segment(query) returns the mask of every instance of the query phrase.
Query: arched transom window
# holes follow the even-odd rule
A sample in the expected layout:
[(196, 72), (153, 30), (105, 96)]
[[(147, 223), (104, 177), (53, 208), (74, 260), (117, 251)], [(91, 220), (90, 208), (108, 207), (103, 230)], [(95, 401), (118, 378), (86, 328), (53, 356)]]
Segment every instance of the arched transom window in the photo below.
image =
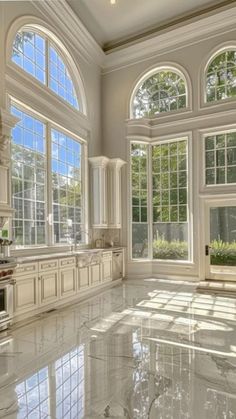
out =
[(206, 76), (206, 101), (209, 102), (218, 101), (233, 97), (236, 97), (236, 50), (227, 50), (216, 55), (210, 62), (207, 69)]
[(142, 81), (136, 90), (132, 98), (131, 111), (133, 118), (154, 117), (161, 113), (165, 112), (176, 111), (180, 109), (186, 108), (187, 98), (186, 99), (187, 92), (186, 83), (183, 76), (176, 72), (170, 69), (160, 69), (162, 70), (156, 71)]
[(67, 64), (66, 65), (58, 48), (46, 35), (40, 32), (33, 31), (32, 29), (24, 29), (18, 31), (14, 40), (12, 52), (12, 61), (21, 68), (42, 83), (48, 87), (56, 94), (76, 109), (80, 109), (80, 105), (77, 93)]

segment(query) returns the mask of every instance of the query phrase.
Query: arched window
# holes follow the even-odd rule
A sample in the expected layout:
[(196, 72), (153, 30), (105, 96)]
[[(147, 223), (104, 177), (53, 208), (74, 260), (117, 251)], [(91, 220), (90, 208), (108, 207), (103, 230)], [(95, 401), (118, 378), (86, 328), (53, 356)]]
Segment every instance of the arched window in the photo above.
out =
[[(9, 38), (10, 52), (8, 65), (14, 69), (13, 76), (19, 83), (19, 91), (16, 99), (9, 83), (9, 91), (12, 114), (20, 120), (12, 130), (11, 153), (11, 172), (12, 206), (15, 210), (12, 222), (13, 240), (16, 248), (41, 246), (64, 245), (70, 244), (77, 240), (85, 243), (87, 239), (86, 230), (87, 221), (86, 204), (87, 196), (85, 171), (86, 167), (87, 145), (83, 135), (87, 136), (86, 131), (80, 123), (84, 123), (84, 116), (79, 113), (86, 114), (86, 103), (84, 89), (76, 65), (69, 53), (59, 39), (40, 24), (23, 24), (20, 30), (15, 30)], [(23, 100), (24, 87), (33, 82), (31, 76), (35, 79), (34, 88), (28, 89), (27, 98)], [(73, 111), (67, 104), (80, 111), (75, 115)], [(45, 96), (48, 101), (45, 105)], [(21, 69), (25, 72), (23, 77)]]
[(211, 102), (218, 101), (234, 97), (236, 97), (236, 50), (227, 50), (217, 54), (210, 62), (207, 68), (206, 75), (206, 101)]
[(12, 56), (12, 61), (21, 68), (42, 83), (48, 87), (61, 98), (63, 99), (73, 107), (80, 110), (80, 105), (68, 66), (66, 65), (58, 48), (49, 37), (39, 31), (39, 32), (34, 31), (31, 29), (23, 28), (22, 30), (18, 31), (13, 43)]
[(164, 68), (154, 71), (143, 79), (139, 83), (134, 92), (131, 103), (131, 113), (133, 118), (154, 117), (161, 113), (165, 112), (176, 111), (187, 107), (187, 93), (186, 82), (182, 74), (169, 68)]

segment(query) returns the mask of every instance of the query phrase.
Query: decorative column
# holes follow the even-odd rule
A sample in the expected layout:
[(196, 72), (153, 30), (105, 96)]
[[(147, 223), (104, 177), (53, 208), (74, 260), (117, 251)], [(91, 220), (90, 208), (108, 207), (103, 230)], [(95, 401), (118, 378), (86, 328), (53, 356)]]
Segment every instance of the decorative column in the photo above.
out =
[(7, 109), (0, 108), (0, 230), (8, 219), (12, 216), (14, 211), (10, 205), (9, 177), (10, 161), (10, 151), (11, 129), (15, 126), (19, 119), (11, 115), (11, 114)]
[(92, 200), (91, 205), (91, 223), (93, 228), (107, 228), (108, 226), (107, 196), (107, 165), (109, 161), (108, 157), (102, 156), (88, 158), (91, 166), (91, 195)]
[(127, 163), (119, 158), (114, 158), (109, 160), (108, 167), (108, 194), (109, 198), (108, 203), (108, 220), (109, 228), (121, 228), (122, 224), (121, 215), (122, 210), (121, 203), (121, 168)]

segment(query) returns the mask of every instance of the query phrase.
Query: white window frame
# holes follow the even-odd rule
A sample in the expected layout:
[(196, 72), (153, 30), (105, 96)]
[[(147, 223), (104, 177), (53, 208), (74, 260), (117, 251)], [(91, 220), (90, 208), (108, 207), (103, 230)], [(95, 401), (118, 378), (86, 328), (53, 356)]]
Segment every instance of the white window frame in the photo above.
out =
[[(163, 62), (158, 66), (152, 67), (148, 70), (145, 70), (145, 72), (137, 78), (132, 88), (129, 103), (129, 119), (137, 121), (144, 119), (155, 121), (178, 114), (188, 112), (192, 110), (192, 87), (191, 80), (186, 70), (180, 65), (176, 63), (170, 62)], [(136, 94), (140, 86), (149, 78), (153, 75), (157, 73), (163, 71), (170, 71), (175, 73), (181, 77), (184, 80), (186, 88), (186, 107), (178, 110), (173, 110), (166, 112), (161, 112), (158, 116), (154, 117), (140, 118), (135, 118), (133, 111), (133, 102)]]
[(210, 128), (206, 128), (202, 130), (198, 130), (198, 137), (200, 137), (199, 163), (198, 167), (200, 176), (200, 193), (209, 194), (213, 194), (217, 193), (222, 194), (228, 194), (235, 192), (236, 182), (228, 184), (227, 183), (223, 184), (217, 184), (207, 185), (205, 179), (205, 171), (206, 167), (205, 160), (205, 138), (208, 136), (215, 135), (224, 134), (232, 132), (236, 132), (236, 124), (229, 124), (231, 125), (226, 125), (218, 127)]
[[(193, 253), (195, 244), (193, 233), (193, 181), (192, 148), (192, 132), (186, 132), (152, 138), (137, 136), (128, 136), (129, 144), (129, 157), (128, 161), (129, 165), (129, 175), (128, 198), (128, 203), (129, 207), (128, 212), (128, 226), (129, 224), (128, 236), (129, 262), (136, 263), (140, 263), (151, 262), (160, 266), (166, 267), (171, 265), (184, 266), (188, 265), (192, 266), (194, 263)], [(187, 177), (188, 181), (187, 185), (188, 189), (188, 238), (189, 260), (175, 260), (153, 259), (153, 250), (152, 246), (153, 234), (153, 212), (152, 189), (152, 179), (151, 146), (164, 143), (177, 141), (186, 138), (187, 142)], [(133, 225), (132, 218), (132, 179), (131, 156), (131, 144), (134, 143), (149, 144), (148, 159), (148, 203), (149, 203), (147, 211), (148, 215), (147, 219), (148, 227), (148, 258), (132, 258), (132, 223)]]
[[(45, 236), (46, 242), (44, 245), (34, 245), (13, 247), (14, 251), (30, 250), (42, 248), (46, 249), (67, 248), (71, 246), (70, 242), (69, 244), (61, 243), (63, 244), (53, 242), (53, 223), (52, 200), (52, 189), (48, 187), (50, 183), (51, 175), (51, 130), (55, 128), (64, 134), (69, 136), (73, 139), (81, 144), (81, 175), (82, 197), (83, 219), (84, 217), (83, 230), (88, 233), (88, 183), (87, 142), (82, 138), (69, 131), (57, 123), (44, 116), (13, 97), (11, 97), (8, 102), (10, 111), (10, 106), (15, 106), (21, 109), (28, 114), (38, 119), (45, 124), (46, 128), (46, 187), (45, 206), (46, 218), (45, 216), (46, 232)], [(85, 240), (82, 244), (88, 244), (88, 235), (85, 234)], [(9, 189), (11, 192), (11, 172), (10, 170)], [(12, 206), (12, 195), (10, 192), (10, 201)], [(10, 229), (12, 226), (12, 221), (10, 221)]]
[(223, 106), (231, 104), (236, 101), (236, 97), (227, 98), (217, 101), (207, 102), (206, 88), (206, 84), (207, 74), (208, 68), (212, 60), (222, 53), (232, 50), (236, 50), (236, 44), (235, 39), (231, 41), (225, 42), (219, 45), (212, 50), (207, 56), (204, 60), (201, 66), (199, 71), (200, 99), (200, 104), (199, 108), (201, 109), (208, 108), (213, 110)]
[[(83, 115), (87, 115), (87, 108), (85, 91), (83, 82), (80, 73), (68, 51), (64, 45), (54, 33), (47, 29), (44, 23), (42, 23), (39, 19), (33, 18), (19, 18), (11, 27), (7, 38), (6, 59), (7, 65), (10, 69), (19, 74), (26, 80), (30, 80), (35, 84), (53, 96), (72, 111), (72, 110)], [(19, 31), (29, 31), (37, 33), (45, 39), (46, 43), (46, 49), (45, 53), (46, 57), (45, 70), (46, 83), (45, 84), (36, 79), (34, 76), (27, 72), (15, 63), (12, 60), (12, 53), (13, 43), (16, 36)], [(51, 43), (56, 51), (61, 57), (65, 65), (68, 69), (75, 91), (76, 96), (78, 101), (79, 109), (75, 108), (68, 102), (54, 92), (48, 85), (48, 68), (49, 52), (47, 46)], [(33, 23), (28, 23), (29, 21)]]

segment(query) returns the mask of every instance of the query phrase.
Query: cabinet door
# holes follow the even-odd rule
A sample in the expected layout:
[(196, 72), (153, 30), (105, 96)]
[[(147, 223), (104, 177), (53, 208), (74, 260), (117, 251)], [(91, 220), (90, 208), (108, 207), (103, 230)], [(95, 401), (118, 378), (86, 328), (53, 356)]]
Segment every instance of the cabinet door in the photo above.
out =
[(103, 282), (112, 280), (112, 259), (106, 259), (108, 260), (104, 260), (102, 264), (102, 280), (105, 281)]
[(82, 267), (78, 269), (78, 289), (83, 289), (88, 288), (90, 284), (89, 281), (89, 268), (87, 265), (86, 267)]
[(61, 298), (64, 298), (68, 296), (74, 295), (76, 292), (76, 268), (74, 267), (67, 267), (69, 268), (60, 270), (60, 294)]
[(16, 282), (14, 286), (14, 310), (16, 314), (20, 314), (37, 308), (38, 302), (38, 274), (34, 275), (25, 275), (21, 277), (20, 276), (16, 278)]
[(90, 270), (90, 282), (91, 286), (99, 284), (100, 280), (100, 264), (93, 264), (95, 265), (91, 265)]
[(40, 304), (43, 305), (49, 304), (53, 302), (58, 300), (59, 296), (58, 270), (57, 272), (53, 271), (52, 272), (48, 272), (40, 275), (39, 279), (40, 297)]

